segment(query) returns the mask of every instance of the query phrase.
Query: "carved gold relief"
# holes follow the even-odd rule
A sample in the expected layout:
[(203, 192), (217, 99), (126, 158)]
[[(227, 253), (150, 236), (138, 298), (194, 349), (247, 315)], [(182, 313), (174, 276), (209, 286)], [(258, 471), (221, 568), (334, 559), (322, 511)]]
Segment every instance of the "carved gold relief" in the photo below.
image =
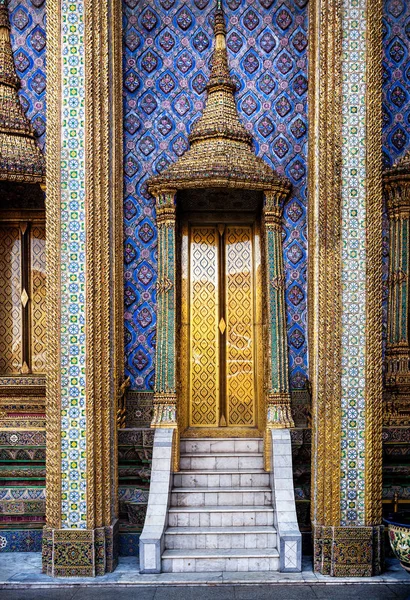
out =
[(20, 280), (21, 266), (21, 254), (20, 231), (18, 226), (1, 225), (0, 230), (0, 353), (0, 373), (5, 374), (15, 374), (20, 373), (22, 364), (22, 318), (20, 304), (21, 284)]
[(260, 259), (259, 236), (252, 226), (247, 225), (213, 224), (197, 226), (185, 224), (183, 228), (182, 255), (182, 311), (180, 343), (182, 359), (180, 370), (182, 381), (181, 398), (189, 398), (189, 406), (180, 406), (182, 414), (189, 413), (189, 418), (184, 422), (183, 427), (191, 427), (190, 433), (200, 429), (203, 435), (236, 435), (244, 428), (255, 428), (257, 424), (258, 404), (260, 384), (257, 374), (263, 370), (257, 368), (263, 361), (257, 361), (257, 350), (261, 327), (261, 311), (259, 296), (255, 292), (258, 284), (260, 290)]
[(190, 425), (195, 427), (200, 426), (219, 426), (219, 336), (218, 273), (219, 235), (216, 227), (208, 227), (193, 227), (191, 231), (190, 292)]

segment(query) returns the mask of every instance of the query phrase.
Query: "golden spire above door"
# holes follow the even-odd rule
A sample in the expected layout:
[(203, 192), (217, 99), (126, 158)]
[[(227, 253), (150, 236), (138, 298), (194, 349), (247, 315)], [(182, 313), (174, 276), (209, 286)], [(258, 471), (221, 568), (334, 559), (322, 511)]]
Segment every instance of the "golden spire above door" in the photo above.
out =
[(205, 107), (201, 116), (194, 125), (189, 136), (190, 148), (180, 159), (159, 175), (152, 177), (148, 183), (150, 191), (155, 195), (156, 191), (163, 189), (174, 189), (228, 187), (266, 191), (271, 190), (280, 190), (287, 195), (290, 185), (287, 179), (281, 177), (266, 163), (254, 154), (251, 134), (247, 131), (239, 117), (234, 96), (236, 86), (230, 74), (226, 38), (225, 17), (221, 1), (217, 0), (214, 22), (214, 47), (210, 77), (206, 88), (208, 94)]
[(16, 74), (10, 38), (10, 26), (8, 10), (8, 0), (0, 0), (0, 154), (1, 158), (0, 167), (0, 181), (7, 181), (31, 183), (44, 183), (45, 177), (45, 163), (44, 158), (35, 140), (33, 129), (29, 120), (25, 115), (18, 96), (18, 90), (20, 86), (20, 81)]

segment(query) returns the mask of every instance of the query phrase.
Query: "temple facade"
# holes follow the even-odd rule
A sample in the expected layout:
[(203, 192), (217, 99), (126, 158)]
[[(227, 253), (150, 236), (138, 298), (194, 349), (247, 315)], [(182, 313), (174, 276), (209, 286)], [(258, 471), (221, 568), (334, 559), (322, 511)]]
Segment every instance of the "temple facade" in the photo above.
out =
[(41, 551), (44, 572), (54, 577), (98, 576), (115, 570), (120, 556), (135, 556), (135, 570), (144, 573), (208, 571), (300, 572), (302, 556), (312, 556), (314, 571), (330, 576), (374, 576), (383, 572), (388, 543), (382, 517), (410, 502), (410, 340), (409, 336), (410, 100), (410, 8), (404, 0), (47, 0), (0, 0), (0, 552)]

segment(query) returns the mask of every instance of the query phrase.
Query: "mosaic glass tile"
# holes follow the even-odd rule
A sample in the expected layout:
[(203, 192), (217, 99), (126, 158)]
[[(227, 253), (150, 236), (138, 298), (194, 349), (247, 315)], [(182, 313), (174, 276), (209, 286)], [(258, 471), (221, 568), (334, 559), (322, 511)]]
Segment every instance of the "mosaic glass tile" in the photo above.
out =
[(4, 530), (0, 531), (0, 553), (5, 552), (41, 552), (42, 546), (42, 529), (37, 530), (31, 529), (17, 529), (13, 530)]
[(366, 0), (343, 0), (342, 81), (342, 289), (342, 402), (341, 514), (341, 525), (364, 525), (364, 494), (365, 412), (364, 397), (365, 375), (366, 277), (366, 135), (365, 121), (366, 67), (365, 63), (366, 47)]
[[(126, 370), (131, 379), (133, 389), (148, 390), (153, 388), (156, 320), (156, 243), (155, 210), (153, 198), (147, 194), (145, 183), (149, 176), (164, 169), (184, 152), (187, 146), (187, 136), (204, 105), (204, 90), (209, 74), (209, 61), (212, 44), (212, 21), (214, 2), (207, 0), (193, 3), (161, 0), (145, 1), (123, 0), (124, 26), (124, 168), (125, 190), (124, 206), (125, 228), (125, 332)], [(281, 173), (287, 175), (293, 184), (293, 195), (285, 210), (284, 240), (291, 388), (304, 388), (307, 374), (306, 307), (306, 151), (307, 129), (306, 107), (307, 95), (307, 1), (286, 0), (274, 7), (272, 2), (228, 0), (225, 4), (228, 30), (227, 43), (232, 74), (238, 85), (237, 100), (241, 117), (247, 128), (254, 135), (256, 152)]]
[(62, 408), (61, 419), (62, 521), (63, 528), (86, 528), (86, 452), (85, 341), (85, 169), (84, 144), (85, 127), (84, 122), (84, 20), (82, 0), (73, 0), (62, 4), (62, 40), (61, 44), (62, 66), (62, 136), (61, 159), (61, 404)]

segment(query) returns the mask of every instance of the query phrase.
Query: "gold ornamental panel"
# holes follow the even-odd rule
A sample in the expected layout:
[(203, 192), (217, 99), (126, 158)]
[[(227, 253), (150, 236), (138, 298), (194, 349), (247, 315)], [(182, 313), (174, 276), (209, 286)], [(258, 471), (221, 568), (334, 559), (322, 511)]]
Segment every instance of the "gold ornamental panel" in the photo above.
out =
[(190, 355), (191, 362), (190, 377), (190, 425), (194, 427), (203, 426), (218, 426), (219, 420), (219, 364), (218, 269), (219, 233), (215, 227), (193, 227), (191, 232), (190, 265)]
[(212, 223), (200, 225), (188, 224), (183, 225), (182, 248), (182, 288), (180, 345), (181, 349), (181, 378), (183, 397), (188, 399), (188, 416), (186, 424), (192, 431), (209, 429), (208, 435), (214, 435), (211, 431), (224, 430), (226, 435), (238, 435), (239, 430), (257, 428), (257, 400), (258, 396), (257, 365), (261, 358), (256, 354), (259, 341), (261, 316), (255, 294), (257, 283), (254, 278), (260, 276), (260, 249), (254, 247), (256, 240), (259, 245), (259, 237), (251, 224)]
[(225, 234), (225, 247), (226, 267), (225, 280), (226, 346), (226, 370), (227, 418), (228, 426), (246, 426), (253, 427), (255, 423), (254, 339), (253, 330), (254, 324), (252, 234), (252, 229), (248, 227), (227, 226)]
[(21, 291), (21, 251), (20, 230), (18, 226), (8, 225), (0, 225), (0, 375), (10, 375), (20, 373), (22, 362), (22, 332)]
[(31, 232), (31, 320), (32, 327), (31, 344), (31, 358), (32, 372), (42, 374), (46, 371), (46, 317), (45, 306), (46, 296), (45, 245), (45, 225), (33, 225)]

